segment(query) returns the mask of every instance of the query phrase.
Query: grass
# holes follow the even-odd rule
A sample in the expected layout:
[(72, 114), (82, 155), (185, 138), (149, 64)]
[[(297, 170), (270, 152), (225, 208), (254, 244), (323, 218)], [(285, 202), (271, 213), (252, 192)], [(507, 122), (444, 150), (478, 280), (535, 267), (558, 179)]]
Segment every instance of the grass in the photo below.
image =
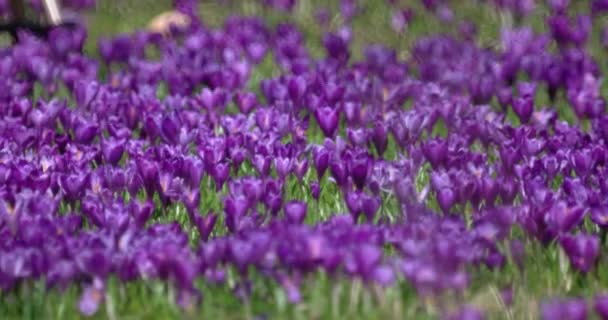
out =
[[(445, 296), (437, 300), (420, 299), (410, 285), (401, 279), (395, 287), (380, 291), (376, 288), (363, 289), (363, 284), (357, 281), (331, 278), (322, 272), (304, 280), (303, 303), (296, 305), (289, 304), (283, 290), (262, 277), (252, 277), (256, 289), (251, 300), (245, 303), (236, 298), (227, 285), (213, 286), (201, 280), (197, 285), (203, 293), (203, 302), (199, 309), (183, 310), (175, 305), (174, 293), (170, 285), (159, 282), (142, 282), (121, 284), (113, 277), (109, 282), (105, 305), (93, 319), (327, 319), (334, 318), (357, 319), (430, 319), (438, 317), (438, 305), (466, 301), (487, 311), (493, 319), (534, 319), (538, 317), (538, 304), (542, 299), (556, 295), (579, 295), (588, 298), (608, 286), (608, 269), (599, 267), (591, 275), (583, 276), (570, 270), (564, 256), (554, 243), (547, 248), (533, 241), (525, 241), (527, 253), (525, 267), (521, 270), (511, 263), (501, 270), (478, 269), (471, 273), (471, 285), (462, 297)], [(433, 33), (450, 31), (420, 10), (415, 10), (418, 15), (406, 34), (389, 33), (390, 11), (379, 1), (365, 1), (363, 14), (354, 19), (354, 59), (361, 57), (361, 49), (368, 43), (381, 43), (396, 49), (401, 58), (409, 58), (409, 50), (416, 39)], [(0, 319), (81, 319), (77, 309), (80, 287), (72, 286), (61, 292), (56, 290), (48, 291), (41, 282), (21, 284), (18, 290), (0, 293)], [(265, 10), (251, 1), (232, 1), (231, 6), (207, 0), (201, 6), (201, 13), (205, 22), (212, 26), (220, 26), (227, 16), (236, 13), (261, 16), (272, 25), (288, 19), (300, 26), (313, 56), (322, 56), (323, 51), (319, 41), (323, 31), (314, 21), (314, 8), (325, 5), (335, 8), (337, 4), (312, 0), (300, 2), (293, 14), (287, 17), (283, 14)], [(170, 7), (170, 1), (101, 1), (97, 11), (88, 14), (90, 39), (86, 47), (87, 54), (95, 54), (97, 39), (106, 35), (132, 31), (143, 26), (156, 14)], [(500, 15), (486, 6), (475, 6), (472, 1), (457, 5), (456, 15), (479, 22), (479, 43), (491, 47), (499, 45), (496, 40), (501, 23), (509, 23), (510, 19)], [(314, 223), (334, 213), (347, 210), (334, 184), (325, 183), (318, 206), (311, 205), (307, 222)], [(281, 74), (270, 58), (253, 70), (249, 88), (257, 90), (262, 79)], [(220, 196), (226, 193), (226, 188), (219, 194), (201, 189), (201, 212), (217, 211), (221, 208)], [(285, 198), (310, 200), (310, 192), (294, 178), (287, 183)], [(159, 221), (180, 221), (187, 230), (192, 230), (184, 216), (184, 207), (172, 205)], [(498, 292), (507, 286), (514, 289), (514, 306), (507, 309)], [(561, 96), (556, 105), (561, 117), (573, 122), (574, 116)], [(538, 10), (528, 21), (536, 30), (541, 30), (546, 11)], [(322, 141), (322, 135), (316, 124), (311, 122), (308, 136), (314, 141)], [(385, 198), (382, 212), (395, 212), (399, 209), (394, 201)], [(419, 189), (429, 182), (428, 172), (421, 170), (417, 180)], [(595, 31), (592, 51), (597, 58), (603, 53)], [(387, 153), (391, 159), (399, 154), (391, 138)], [(340, 16), (332, 16), (330, 28), (340, 25)], [(254, 170), (246, 165), (239, 175), (251, 174)], [(229, 273), (227, 283), (235, 283), (237, 276)], [(444, 135), (446, 128), (438, 128), (434, 135)], [(311, 169), (305, 179), (312, 179), (317, 174)], [(539, 104), (547, 104), (546, 98), (540, 96)]]

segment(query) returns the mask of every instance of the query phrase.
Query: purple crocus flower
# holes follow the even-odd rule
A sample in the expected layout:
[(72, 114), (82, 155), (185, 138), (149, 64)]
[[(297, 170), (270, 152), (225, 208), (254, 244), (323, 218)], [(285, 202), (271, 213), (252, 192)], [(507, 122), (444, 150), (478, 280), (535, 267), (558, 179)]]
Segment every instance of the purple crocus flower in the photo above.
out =
[(440, 139), (432, 139), (423, 144), (422, 151), (425, 157), (433, 167), (433, 168), (437, 168), (442, 165), (447, 158), (448, 154), (448, 144), (446, 140)]
[(94, 315), (99, 310), (100, 304), (104, 301), (105, 293), (105, 285), (102, 280), (95, 278), (93, 283), (87, 286), (84, 290), (80, 298), (79, 307), (80, 312), (85, 316), (89, 317)]
[(347, 163), (349, 173), (356, 187), (360, 190), (363, 188), (366, 183), (371, 169), (373, 165), (373, 159), (366, 153), (362, 152), (349, 159)]
[(221, 190), (225, 182), (229, 179), (230, 169), (229, 165), (224, 163), (217, 163), (213, 168), (212, 175), (215, 181), (217, 191)]
[(98, 133), (99, 127), (95, 124), (89, 121), (82, 119), (78, 119), (75, 123), (73, 128), (74, 134), (74, 140), (79, 143), (83, 144), (87, 144), (91, 143)]
[(574, 268), (583, 273), (588, 273), (598, 259), (599, 253), (600, 241), (598, 237), (594, 235), (579, 234), (577, 235), (565, 235), (560, 238), (560, 245), (570, 259), (570, 261)]
[(536, 95), (536, 84), (532, 83), (519, 83), (518, 86), (518, 96), (513, 100), (512, 104), (513, 110), (519, 118), (522, 123), (528, 123), (534, 111), (534, 99)]
[(546, 320), (560, 319), (577, 320), (583, 320), (587, 319), (587, 304), (585, 300), (581, 298), (572, 298), (570, 299), (553, 299), (542, 303), (540, 313), (541, 319)]
[(325, 136), (331, 138), (335, 135), (338, 128), (339, 122), (339, 112), (337, 109), (326, 106), (327, 107), (321, 107), (316, 109), (314, 113), (318, 123)]
[(608, 319), (608, 295), (604, 294), (600, 294), (595, 297), (594, 302), (594, 309), (598, 316), (603, 320)]
[(101, 144), (102, 146), (102, 152), (104, 156), (105, 161), (111, 165), (115, 165), (119, 162), (122, 157), (124, 150), (125, 142), (124, 140), (108, 139), (103, 139)]
[(604, 228), (608, 227), (608, 208), (605, 206), (598, 206), (591, 209), (590, 217), (593, 222), (599, 226), (603, 228)]
[(254, 93), (247, 92), (243, 93), (240, 92), (236, 94), (234, 98), (235, 102), (239, 108), (240, 112), (245, 114), (250, 113), (257, 105), (256, 97)]
[(215, 226), (218, 217), (216, 214), (209, 212), (204, 218), (199, 215), (194, 215), (194, 222), (198, 230), (200, 235), (200, 239), (203, 241), (208, 241), (209, 237)]
[(299, 201), (290, 201), (285, 204), (284, 209), (285, 216), (288, 221), (292, 223), (298, 224), (302, 224), (306, 216), (307, 210), (306, 203)]

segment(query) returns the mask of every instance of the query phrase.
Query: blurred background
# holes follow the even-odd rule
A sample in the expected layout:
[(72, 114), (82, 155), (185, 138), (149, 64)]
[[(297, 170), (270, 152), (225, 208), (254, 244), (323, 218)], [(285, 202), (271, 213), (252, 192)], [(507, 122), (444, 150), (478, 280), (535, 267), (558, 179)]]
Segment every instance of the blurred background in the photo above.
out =
[[(204, 24), (210, 27), (220, 26), (229, 15), (242, 15), (262, 17), (268, 24), (287, 22), (295, 23), (302, 31), (313, 55), (318, 56), (323, 53), (319, 40), (324, 31), (334, 31), (345, 24), (339, 12), (349, 9), (342, 7), (346, 1), (332, 0), (302, 0), (298, 1), (282, 0), (199, 0), (198, 10)], [(352, 28), (354, 56), (359, 55), (363, 46), (372, 43), (381, 43), (394, 47), (404, 59), (414, 40), (426, 35), (442, 32), (456, 32), (447, 24), (443, 24), (422, 8), (422, 1), (412, 0), (367, 0), (355, 2), (358, 13), (349, 24)], [(86, 47), (87, 53), (96, 54), (97, 39), (148, 27), (149, 22), (162, 13), (173, 9), (174, 1), (168, 0), (97, 0), (93, 6), (78, 13), (85, 19), (89, 29), (89, 37)], [(512, 18), (499, 13), (490, 6), (479, 6), (480, 0), (460, 1), (450, 1), (454, 12), (444, 12), (446, 16), (454, 15), (463, 20), (474, 20), (477, 24), (486, 26), (477, 32), (479, 41), (488, 46), (497, 45), (498, 26), (513, 23)], [(542, 29), (545, 10), (539, 6), (537, 10), (527, 17), (527, 23)], [(403, 21), (402, 12), (394, 12), (391, 8), (402, 7), (408, 21)], [(3, 45), (10, 44), (9, 37), (2, 34), (0, 41)], [(0, 9), (9, 7), (9, 0), (0, 0)], [(33, 7), (40, 6), (40, 0), (26, 0)], [(416, 16), (407, 17), (407, 11), (416, 12)], [(391, 32), (399, 24), (402, 32)]]

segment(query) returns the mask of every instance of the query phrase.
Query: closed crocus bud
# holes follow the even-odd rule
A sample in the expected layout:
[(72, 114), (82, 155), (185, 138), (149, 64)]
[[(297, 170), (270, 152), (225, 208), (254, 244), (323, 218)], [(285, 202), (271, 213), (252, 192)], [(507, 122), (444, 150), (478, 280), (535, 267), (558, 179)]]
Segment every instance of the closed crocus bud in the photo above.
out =
[(587, 273), (594, 265), (598, 258), (599, 252), (600, 241), (598, 237), (594, 235), (579, 234), (577, 235), (565, 235), (560, 238), (560, 244), (565, 253), (569, 257), (570, 261), (574, 268), (583, 273)]
[(257, 154), (255, 155), (254, 155), (252, 160), (252, 164), (260, 176), (268, 176), (270, 169), (271, 162), (271, 158), (267, 156)]
[(154, 139), (159, 135), (161, 130), (160, 127), (160, 121), (159, 117), (158, 117), (150, 115), (144, 117), (143, 122), (143, 126), (142, 130), (146, 135), (148, 139)]
[(348, 175), (347, 170), (345, 164), (341, 161), (333, 161), (330, 166), (330, 169), (332, 176), (336, 182), (337, 186), (344, 187), (348, 181)]
[(82, 80), (77, 82), (74, 88), (74, 93), (75, 99), (78, 105), (82, 108), (86, 109), (96, 97), (100, 89), (100, 85), (95, 81)]
[(317, 172), (319, 182), (322, 178), (325, 172), (329, 166), (330, 156), (329, 152), (324, 148), (320, 147), (316, 147), (318, 148), (313, 149), (313, 160), (315, 168)]
[(150, 161), (142, 157), (141, 157), (136, 160), (137, 165), (137, 169), (141, 177), (147, 192), (150, 197), (156, 188), (156, 184), (158, 180), (159, 171), (158, 166), (156, 162)]
[(292, 169), (293, 163), (293, 159), (288, 157), (278, 157), (274, 159), (274, 164), (276, 172), (277, 170), (277, 175), (282, 179), (286, 178), (288, 176)]
[(497, 90), (496, 95), (498, 101), (503, 110), (507, 110), (507, 107), (512, 104), (513, 97), (512, 88), (510, 87), (502, 87)]
[(433, 167), (433, 168), (437, 168), (443, 165), (447, 157), (448, 148), (447, 141), (438, 137), (437, 139), (432, 139), (422, 145), (422, 152), (425, 157)]
[(217, 191), (221, 190), (225, 182), (228, 180), (230, 172), (230, 168), (228, 164), (222, 163), (217, 163), (213, 168), (213, 172), (212, 174), (216, 185), (216, 189)]
[(225, 97), (226, 99), (225, 93), (222, 89), (218, 88), (214, 89), (207, 88), (203, 88), (197, 98), (205, 109), (210, 110), (223, 106), (225, 102)]
[(499, 193), (503, 202), (503, 203), (507, 204), (512, 203), (515, 198), (517, 195), (518, 189), (518, 185), (516, 181), (512, 178), (502, 178), (499, 184)]
[(373, 279), (375, 269), (379, 266), (381, 262), (383, 257), (383, 253), (381, 249), (377, 245), (369, 244), (362, 244), (353, 254), (354, 261), (350, 262), (348, 260), (345, 264), (348, 272), (352, 272), (356, 274), (365, 280), (368, 281)]
[(448, 213), (454, 204), (456, 200), (456, 195), (453, 190), (452, 188), (441, 188), (437, 193), (437, 200), (440, 207), (444, 213)]
[(73, 130), (74, 132), (74, 140), (79, 143), (84, 144), (89, 144), (93, 141), (96, 136), (98, 132), (99, 127), (92, 122), (81, 119), (75, 123)]
[(353, 192), (347, 192), (345, 195), (345, 201), (348, 208), (355, 221), (357, 221), (359, 217), (362, 212), (362, 200), (361, 202), (362, 194), (359, 192), (355, 191)]
[(528, 123), (534, 111), (534, 102), (532, 98), (526, 97), (518, 97), (514, 99), (512, 104), (513, 110), (518, 117), (521, 123)]
[(571, 320), (583, 320), (587, 319), (587, 302), (581, 298), (573, 298), (569, 299), (554, 299), (541, 303), (540, 314), (542, 320), (566, 319)]
[[(185, 186), (178, 186), (182, 188), (177, 192), (181, 192), (181, 201), (183, 202), (186, 209), (189, 215), (192, 216), (198, 212), (198, 208), (200, 204), (200, 187), (191, 187), (188, 185)], [(174, 195), (175, 197), (179, 195)]]
[(393, 183), (393, 190), (395, 195), (399, 201), (403, 204), (408, 204), (415, 201), (417, 197), (416, 196), (416, 191), (412, 182), (412, 178), (407, 177), (404, 179), (395, 179)]
[(257, 105), (257, 102), (255, 94), (250, 92), (240, 92), (235, 95), (234, 99), (241, 113), (247, 114), (251, 112)]
[(321, 107), (316, 109), (314, 113), (319, 126), (323, 132), (325, 136), (331, 138), (335, 135), (338, 128), (339, 122), (339, 110), (329, 107)]
[(565, 45), (574, 40), (575, 34), (574, 28), (570, 24), (570, 20), (568, 16), (564, 14), (555, 14), (547, 18), (547, 24), (550, 28), (553, 39), (560, 45)]
[(59, 181), (62, 189), (65, 193), (67, 198), (71, 201), (77, 201), (84, 192), (84, 188), (87, 184), (89, 175), (87, 174), (82, 173), (78, 174), (62, 175)]
[(250, 203), (248, 199), (242, 196), (230, 196), (224, 199), (224, 210), (227, 215), (238, 217), (241, 217), (245, 215), (249, 209)]
[(375, 217), (376, 213), (380, 207), (381, 203), (381, 200), (379, 196), (374, 196), (365, 194), (362, 196), (361, 203), (361, 208), (363, 213), (366, 217), (368, 222), (373, 222)]
[(303, 158), (304, 159), (297, 160), (294, 165), (293, 170), (294, 173), (298, 179), (298, 180), (302, 181), (302, 180), (308, 171), (309, 163), (307, 159)]
[(242, 197), (229, 197), (224, 200), (225, 222), (226, 226), (230, 232), (236, 232), (240, 230), (241, 220), (244, 218), (250, 207), (249, 202), (246, 198)]
[(350, 101), (346, 101), (342, 106), (346, 123), (350, 126), (358, 125), (361, 121), (361, 105), (358, 103)]
[(327, 33), (323, 38), (323, 44), (329, 57), (333, 59), (342, 64), (347, 62), (350, 56), (348, 45), (348, 41), (339, 35), (331, 33)]
[(303, 96), (306, 91), (307, 87), (307, 83), (305, 78), (302, 76), (295, 76), (291, 78), (290, 78), (288, 82), (287, 87), (289, 94), (292, 100), (296, 101), (301, 97)]
[(590, 149), (583, 149), (572, 152), (571, 159), (572, 166), (578, 176), (585, 177), (589, 174), (594, 166), (594, 160)]
[(319, 199), (320, 193), (320, 186), (318, 182), (312, 182), (310, 186), (311, 190), (311, 194), (314, 199), (317, 200)]
[(577, 205), (571, 205), (563, 201), (561, 201), (554, 204), (546, 214), (546, 223), (557, 229), (556, 231), (565, 233), (571, 230), (583, 220), (586, 210), (584, 207)]
[(364, 146), (367, 144), (368, 139), (368, 135), (365, 129), (359, 128), (355, 129), (347, 128), (346, 130), (347, 136), (352, 145), (359, 147)]
[(574, 31), (573, 37), (573, 41), (576, 45), (580, 47), (584, 45), (587, 39), (592, 27), (592, 21), (590, 15), (578, 15), (576, 21), (576, 25)]
[(274, 191), (272, 192), (268, 192), (264, 197), (264, 203), (266, 207), (269, 211), (272, 216), (276, 216), (280, 210), (282, 206), (283, 202), (283, 198), (279, 191)]
[(230, 158), (232, 163), (233, 171), (238, 172), (242, 164), (245, 160), (247, 157), (247, 151), (240, 147), (234, 147), (229, 150), (229, 152)]
[(198, 230), (200, 235), (200, 239), (203, 241), (207, 241), (210, 235), (213, 230), (217, 220), (218, 216), (210, 211), (206, 216), (202, 217), (199, 215), (194, 215), (194, 222)]
[(142, 203), (137, 200), (133, 200), (129, 205), (128, 209), (130, 213), (134, 219), (136, 226), (140, 228), (144, 226), (146, 223), (152, 216), (154, 209), (154, 204), (149, 200)]
[(302, 224), (306, 216), (307, 211), (307, 207), (305, 202), (292, 200), (286, 203), (284, 207), (284, 212), (286, 220), (291, 223), (298, 224)]
[(511, 145), (502, 145), (499, 150), (500, 157), (503, 167), (503, 169), (509, 173), (513, 171), (514, 167), (520, 160), (522, 156), (520, 149)]
[(534, 101), (536, 94), (536, 83), (529, 83), (523, 82), (518, 84), (518, 96), (512, 102), (513, 110), (519, 118), (522, 123), (527, 123), (530, 119), (534, 111)]
[(348, 161), (348, 170), (351, 177), (354, 183), (359, 190), (363, 189), (367, 181), (371, 167), (373, 166), (373, 159), (365, 153), (360, 154), (355, 156)]
[(494, 78), (490, 75), (480, 75), (482, 76), (475, 77), (470, 80), (468, 85), (470, 94), (474, 103), (479, 105), (483, 104), (487, 104), (491, 99), (493, 95), (495, 88), (495, 82)]
[(382, 156), (386, 150), (388, 143), (388, 132), (386, 127), (383, 122), (377, 121), (374, 126), (372, 130), (371, 138), (378, 155)]
[(242, 181), (242, 191), (243, 193), (251, 203), (255, 203), (259, 201), (262, 197), (264, 193), (264, 184), (261, 179), (251, 178), (247, 178)]
[(106, 139), (102, 140), (101, 145), (102, 149), (102, 153), (105, 161), (111, 165), (115, 166), (119, 162), (122, 157), (125, 147), (125, 140), (120, 139), (120, 140), (109, 138), (111, 139)]
[[(234, 263), (239, 270), (241, 274), (244, 274), (246, 267), (250, 264), (252, 259), (254, 256), (254, 252), (256, 249), (252, 243), (248, 241), (237, 239), (232, 239), (228, 244), (228, 250), (230, 254), (231, 262)], [(247, 290), (250, 291), (250, 289)]]
[(204, 166), (202, 161), (197, 158), (192, 157), (185, 159), (183, 169), (183, 176), (190, 187), (195, 188), (199, 187), (201, 182), (204, 171)]
[(255, 120), (256, 124), (262, 131), (266, 131), (270, 130), (273, 122), (274, 113), (272, 108), (259, 108), (255, 113)]
[(179, 129), (181, 125), (177, 120), (177, 118), (173, 116), (164, 116), (161, 121), (160, 132), (162, 137), (167, 143), (174, 144), (178, 142)]

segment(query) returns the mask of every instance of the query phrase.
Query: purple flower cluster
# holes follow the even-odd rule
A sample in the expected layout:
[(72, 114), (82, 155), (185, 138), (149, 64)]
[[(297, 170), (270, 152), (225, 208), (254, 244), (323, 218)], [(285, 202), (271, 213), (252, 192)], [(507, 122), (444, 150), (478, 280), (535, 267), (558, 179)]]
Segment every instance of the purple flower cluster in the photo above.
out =
[[(370, 286), (389, 286), (404, 277), (422, 297), (465, 292), (477, 268), (502, 268), (511, 261), (522, 268), (525, 255), (524, 242), (558, 243), (569, 258), (573, 269), (584, 275), (593, 270), (600, 257), (600, 237), (608, 226), (606, 167), (608, 163), (608, 126), (599, 65), (586, 49), (594, 16), (569, 16), (568, 1), (551, 1), (546, 33), (538, 33), (525, 26), (501, 30), (501, 45), (495, 49), (480, 48), (474, 41), (475, 26), (462, 24), (444, 1), (422, 1), (427, 8), (460, 28), (462, 35), (434, 35), (416, 40), (410, 60), (399, 59), (395, 50), (378, 45), (367, 47), (361, 60), (352, 60), (352, 19), (361, 12), (355, 1), (340, 1), (340, 12), (346, 24), (320, 39), (327, 55), (314, 60), (299, 29), (288, 22), (271, 27), (257, 17), (231, 17), (217, 30), (200, 25), (167, 38), (142, 31), (99, 40), (100, 62), (81, 53), (87, 30), (54, 30), (48, 43), (26, 35), (18, 45), (0, 51), (0, 133), (0, 288), (5, 292), (28, 280), (43, 280), (48, 287), (61, 289), (75, 283), (84, 285), (79, 308), (84, 315), (94, 314), (103, 300), (107, 277), (114, 275), (124, 282), (153, 279), (166, 280), (177, 288), (176, 301), (186, 308), (201, 300), (197, 279), (224, 286), (230, 269), (239, 274), (235, 292), (242, 297), (250, 296), (252, 272), (278, 282), (291, 302), (300, 302), (299, 283), (321, 270), (335, 278), (357, 279)], [(555, 320), (554, 313), (574, 319), (586, 318), (580, 302), (557, 302), (542, 307), (542, 317)], [(496, 6), (524, 17), (534, 9), (533, 1), (495, 1)], [(394, 6), (393, 28), (401, 33), (415, 16), (410, 9)], [(280, 76), (261, 79), (254, 78), (256, 66), (269, 58), (282, 70)], [(577, 116), (577, 125), (562, 121), (554, 104), (562, 104)], [(481, 313), (466, 307), (449, 319), (482, 319)], [(291, 11), (296, 1), (265, 1), (269, 5)], [(596, 310), (605, 316), (605, 298), (598, 298)], [(524, 230), (524, 239), (511, 238), (513, 228)], [(549, 105), (537, 105), (537, 97), (546, 93)]]
[(591, 309), (597, 315), (599, 319), (608, 319), (608, 296), (604, 294), (601, 294), (594, 297), (592, 305), (589, 305), (585, 299), (581, 298), (575, 298), (563, 299), (556, 298), (549, 300), (543, 302), (541, 306), (541, 318), (546, 320), (553, 319), (562, 319), (581, 320), (588, 319), (588, 312), (589, 314)]

